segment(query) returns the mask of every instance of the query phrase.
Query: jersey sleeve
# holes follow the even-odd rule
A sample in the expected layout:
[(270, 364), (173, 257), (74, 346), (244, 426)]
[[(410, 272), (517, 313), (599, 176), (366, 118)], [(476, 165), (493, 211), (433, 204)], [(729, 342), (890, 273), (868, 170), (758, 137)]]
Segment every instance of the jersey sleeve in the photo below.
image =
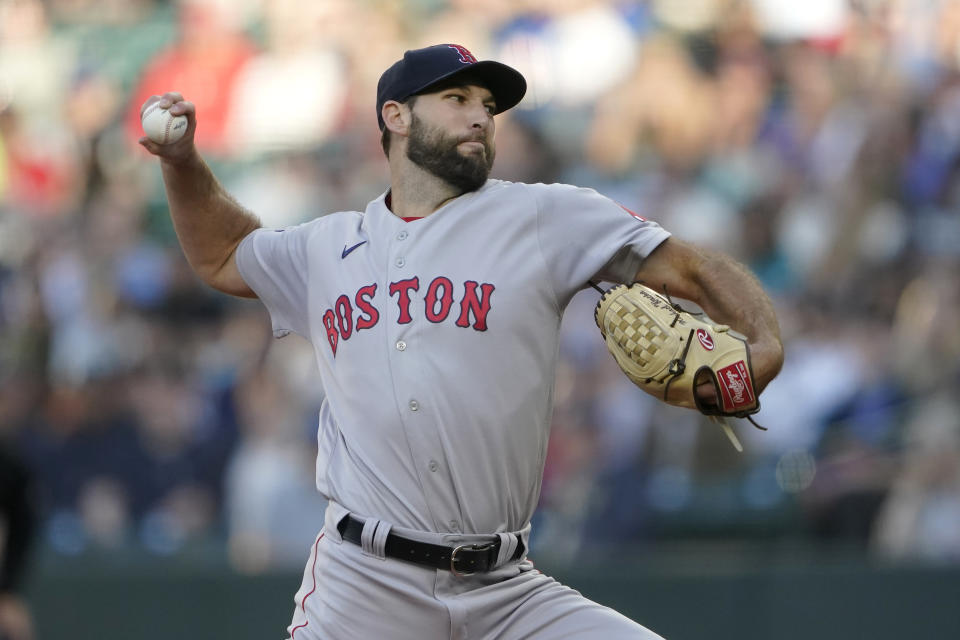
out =
[(538, 242), (552, 280), (555, 293), (563, 300), (568, 300), (591, 279), (612, 282), (632, 282), (644, 258), (671, 235), (657, 223), (643, 218), (594, 190), (561, 184), (547, 185), (531, 185), (537, 205)]
[(257, 229), (242, 240), (236, 251), (236, 264), (242, 278), (264, 304), (270, 315), (275, 337), (283, 337), (291, 331), (309, 339), (307, 280), (308, 273), (307, 246), (311, 223), (283, 229)]

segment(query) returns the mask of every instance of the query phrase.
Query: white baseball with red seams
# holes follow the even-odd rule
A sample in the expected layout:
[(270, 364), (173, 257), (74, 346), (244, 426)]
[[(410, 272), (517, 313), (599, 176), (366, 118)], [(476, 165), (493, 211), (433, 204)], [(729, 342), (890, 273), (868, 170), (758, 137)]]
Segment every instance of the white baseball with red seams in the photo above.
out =
[[(655, 634), (532, 569), (529, 561), (505, 562), (520, 540), (527, 546), (532, 516), (538, 502), (550, 424), (561, 315), (572, 297), (592, 279), (631, 283), (643, 259), (670, 235), (661, 226), (634, 215), (596, 191), (565, 185), (523, 184), (490, 179), (479, 190), (459, 196), (425, 218), (406, 223), (391, 212), (382, 194), (362, 212), (337, 212), (285, 230), (258, 229), (243, 240), (235, 254), (239, 273), (269, 310), (276, 337), (295, 332), (312, 342), (325, 394), (319, 416), (316, 485), (329, 502), (326, 528), (311, 550), (290, 631), (294, 640), (321, 638), (556, 638), (566, 624), (585, 625), (583, 637), (658, 638)], [(381, 556), (387, 530), (435, 544), (458, 545), (500, 537), (502, 567), (468, 579)], [(366, 520), (364, 548), (343, 541), (335, 525), (348, 513)]]
[(141, 115), (142, 128), (146, 136), (155, 143), (162, 144), (170, 144), (182, 138), (187, 128), (188, 122), (186, 117), (182, 115), (176, 116), (171, 115), (168, 109), (160, 108), (160, 104), (158, 100), (146, 108)]

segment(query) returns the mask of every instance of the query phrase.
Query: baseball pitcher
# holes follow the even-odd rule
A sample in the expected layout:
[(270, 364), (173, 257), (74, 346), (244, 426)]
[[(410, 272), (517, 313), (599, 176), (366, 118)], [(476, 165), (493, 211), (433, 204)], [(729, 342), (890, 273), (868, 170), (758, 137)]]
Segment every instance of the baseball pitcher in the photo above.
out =
[[(688, 321), (649, 322), (652, 312), (617, 291), (608, 292), (597, 320), (612, 351), (622, 348), (624, 361), (641, 360), (635, 382), (670, 386), (666, 401), (682, 386), (703, 412), (742, 415), (755, 409), (741, 400), (757, 396), (782, 367), (782, 347), (773, 306), (749, 271), (729, 258), (677, 240), (657, 224), (627, 210), (593, 190), (560, 184), (524, 184), (487, 178), (495, 159), (495, 116), (520, 102), (527, 87), (518, 71), (495, 61), (479, 61), (463, 46), (443, 44), (410, 51), (381, 75), (375, 113), (390, 171), (390, 187), (362, 210), (332, 213), (287, 229), (266, 229), (226, 193), (193, 145), (198, 113), (186, 98), (173, 92), (147, 100), (189, 120), (184, 137), (166, 145), (143, 138), (139, 143), (159, 158), (173, 222), (189, 264), (212, 287), (232, 295), (259, 298), (268, 309), (277, 338), (294, 331), (312, 342), (326, 397), (319, 414), (316, 484), (329, 502), (324, 526), (311, 547), (288, 635), (291, 640), (448, 639), (658, 638), (654, 632), (540, 573), (527, 559), (531, 517), (538, 501), (548, 437), (561, 315), (573, 295), (594, 281), (648, 285), (655, 293), (695, 301), (721, 328), (710, 335), (687, 333)], [(727, 326), (739, 333), (741, 350), (715, 366), (695, 353), (718, 342)], [(664, 374), (648, 375), (650, 353), (669, 354)]]

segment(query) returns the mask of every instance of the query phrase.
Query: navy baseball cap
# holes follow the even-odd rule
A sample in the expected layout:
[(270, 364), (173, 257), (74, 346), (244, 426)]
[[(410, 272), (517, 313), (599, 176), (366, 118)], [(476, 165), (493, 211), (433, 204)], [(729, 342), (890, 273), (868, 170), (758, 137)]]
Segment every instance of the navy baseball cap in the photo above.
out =
[(441, 44), (419, 49), (406, 51), (402, 59), (396, 62), (382, 74), (378, 84), (376, 109), (379, 127), (382, 132), (385, 125), (382, 118), (382, 105), (389, 100), (403, 102), (413, 95), (426, 92), (432, 86), (466, 72), (480, 80), (493, 95), (496, 103), (496, 113), (502, 112), (518, 104), (526, 92), (526, 81), (520, 72), (504, 64), (494, 61), (478, 61), (465, 47), (454, 44)]

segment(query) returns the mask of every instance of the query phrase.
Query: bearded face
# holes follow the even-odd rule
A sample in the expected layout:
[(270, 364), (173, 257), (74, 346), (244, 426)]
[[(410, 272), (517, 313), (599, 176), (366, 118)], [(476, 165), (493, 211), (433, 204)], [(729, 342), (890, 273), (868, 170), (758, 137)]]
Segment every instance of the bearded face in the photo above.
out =
[[(483, 135), (451, 136), (440, 128), (424, 123), (414, 112), (409, 132), (406, 151), (407, 156), (411, 161), (464, 193), (477, 190), (486, 182), (494, 162), (495, 150), (491, 142)], [(466, 141), (477, 141), (483, 144), (483, 152), (474, 149), (465, 154), (460, 152), (457, 145)]]

